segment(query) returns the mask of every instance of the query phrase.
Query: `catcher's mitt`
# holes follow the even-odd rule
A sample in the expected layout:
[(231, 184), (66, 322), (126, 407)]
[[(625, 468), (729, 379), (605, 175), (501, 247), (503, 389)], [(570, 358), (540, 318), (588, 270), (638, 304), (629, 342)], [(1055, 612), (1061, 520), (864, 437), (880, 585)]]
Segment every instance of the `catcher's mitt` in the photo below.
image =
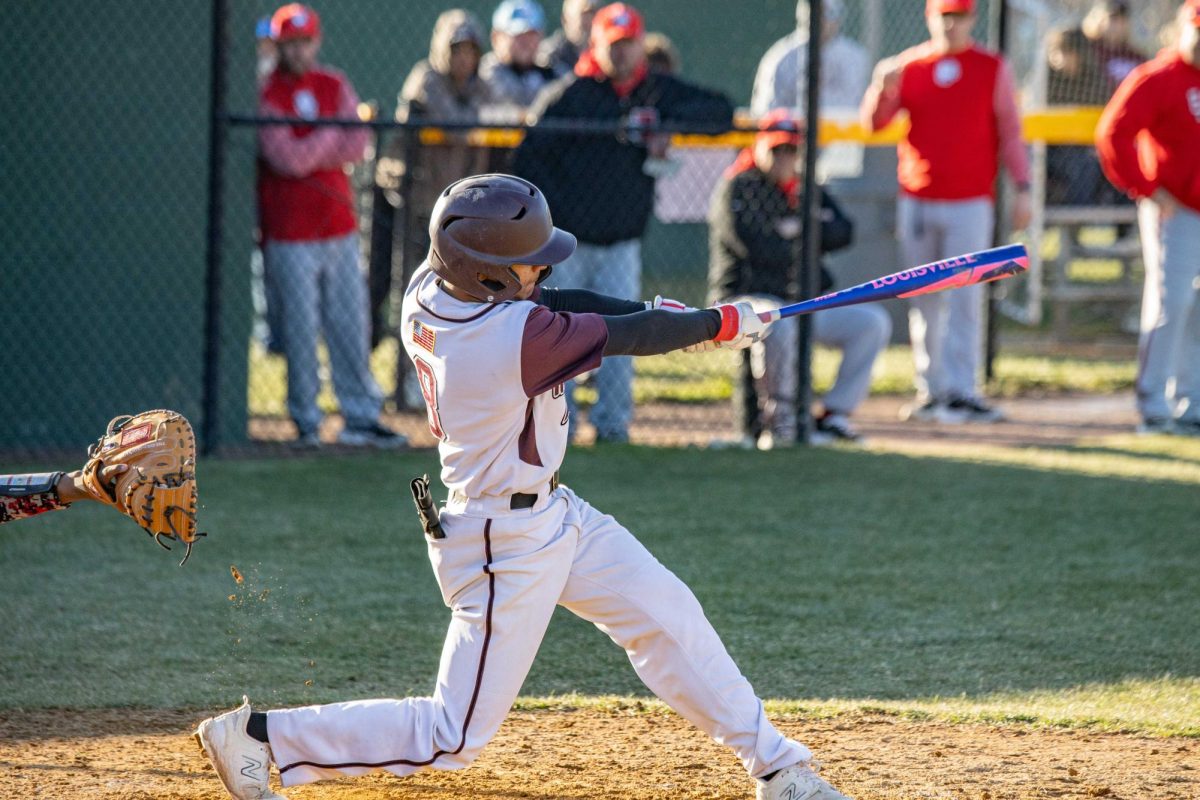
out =
[[(196, 531), (197, 489), (195, 475), (195, 438), (191, 425), (181, 414), (168, 410), (153, 410), (130, 416), (119, 416), (110, 421), (106, 431), (88, 451), (89, 458), (82, 470), (83, 486), (93, 498), (118, 510), (132, 519), (166, 549), (170, 549), (162, 537), (183, 541), (187, 547), (181, 566), (188, 560), (194, 540), (203, 534)], [(103, 468), (122, 464), (128, 467), (114, 482), (105, 485), (100, 478)]]

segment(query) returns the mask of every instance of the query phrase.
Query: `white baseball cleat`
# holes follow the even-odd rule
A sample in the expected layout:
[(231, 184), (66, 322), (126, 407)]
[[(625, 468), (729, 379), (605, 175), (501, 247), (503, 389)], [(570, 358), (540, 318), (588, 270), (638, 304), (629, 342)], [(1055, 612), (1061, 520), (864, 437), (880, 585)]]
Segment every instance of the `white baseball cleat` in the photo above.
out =
[(202, 721), (193, 735), (204, 753), (209, 758), (225, 788), (235, 800), (287, 800), (283, 796), (272, 792), (268, 784), (271, 759), (270, 746), (248, 735), (246, 727), (251, 711), (248, 698), (243, 696), (243, 705), (234, 710)]
[(852, 800), (847, 796), (842, 794), (817, 775), (808, 763), (799, 763), (781, 770), (768, 782), (758, 781), (756, 800)]

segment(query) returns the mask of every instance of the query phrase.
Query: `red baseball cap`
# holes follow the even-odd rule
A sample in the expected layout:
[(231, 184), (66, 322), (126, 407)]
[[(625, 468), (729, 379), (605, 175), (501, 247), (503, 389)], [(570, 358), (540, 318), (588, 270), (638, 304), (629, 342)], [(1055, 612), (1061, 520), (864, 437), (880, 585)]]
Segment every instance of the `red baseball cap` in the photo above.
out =
[(790, 145), (798, 148), (804, 131), (803, 125), (791, 115), (787, 108), (779, 108), (771, 111), (759, 120), (758, 126), (761, 132), (756, 135), (756, 143), (764, 143), (771, 149), (783, 145)]
[(603, 42), (609, 44), (623, 39), (640, 38), (644, 35), (644, 20), (640, 13), (631, 6), (624, 3), (614, 3), (604, 7), (598, 11), (593, 19), (591, 30), (591, 39), (593, 43)]
[(1184, 6), (1184, 17), (1185, 21), (1190, 22), (1193, 26), (1200, 27), (1200, 0), (1187, 0)]
[(282, 6), (274, 12), (270, 24), (271, 38), (277, 42), (283, 42), (296, 39), (307, 38), (315, 39), (320, 37), (320, 23), (318, 15), (308, 6), (298, 3), (293, 3)]
[(927, 0), (926, 9), (926, 15), (939, 14), (973, 14), (975, 11), (975, 4), (974, 0)]

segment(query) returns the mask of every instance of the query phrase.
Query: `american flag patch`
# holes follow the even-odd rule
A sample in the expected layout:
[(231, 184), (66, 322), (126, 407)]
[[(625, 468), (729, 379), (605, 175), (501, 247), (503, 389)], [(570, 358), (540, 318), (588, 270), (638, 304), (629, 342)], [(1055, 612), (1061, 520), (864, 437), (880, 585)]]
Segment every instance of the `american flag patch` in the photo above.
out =
[(412, 327), (412, 341), (417, 345), (423, 348), (433, 355), (436, 341), (436, 333), (418, 320), (413, 320)]

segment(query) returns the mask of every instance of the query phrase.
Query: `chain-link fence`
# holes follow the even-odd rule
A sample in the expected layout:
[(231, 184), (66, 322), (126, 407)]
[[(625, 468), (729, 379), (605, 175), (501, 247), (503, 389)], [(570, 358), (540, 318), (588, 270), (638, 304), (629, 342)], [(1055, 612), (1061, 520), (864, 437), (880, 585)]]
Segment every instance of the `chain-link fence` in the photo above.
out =
[[(715, 135), (771, 106), (802, 107), (805, 8), (787, 0), (759, 0), (736, 4), (651, 0), (637, 4), (657, 53), (653, 69), (671, 71), (692, 89), (656, 76), (602, 112), (585, 98), (555, 108), (537, 93), (565, 72), (603, 69), (572, 54), (573, 14), (598, 3), (546, 3), (540, 22), (525, 3), (463, 2), (454, 15), (439, 3), (350, 0), (318, 5), (320, 53), (272, 41), (268, 0), (215, 0), (211, 3), (128, 4), (82, 19), (59, 1), (23, 7), (0, 34), (16, 115), (2, 135), (9, 213), (0, 226), (5, 243), (0, 317), (14, 346), (0, 398), (0, 452), (26, 455), (79, 445), (113, 414), (145, 406), (174, 406), (198, 421), (207, 446), (235, 449), (249, 442), (336, 441), (345, 429), (369, 429), (377, 419), (420, 443), (430, 443), (419, 391), (397, 339), (398, 304), (406, 281), (425, 256), (432, 199), (446, 182), (491, 169), (521, 173), (545, 186), (558, 222), (581, 237), (585, 259), (558, 270), (553, 280), (639, 299), (661, 295), (702, 306), (722, 293), (710, 280), (710, 203), (754, 134)], [(826, 0), (822, 91), (823, 151), (818, 171), (855, 225), (855, 243), (826, 260), (838, 283), (850, 285), (898, 266), (892, 226), (895, 185), (895, 148), (865, 146), (852, 120), (873, 63), (928, 38), (917, 0)], [(580, 440), (599, 434), (665, 444), (725, 436), (746, 418), (740, 396), (747, 365), (737, 353), (659, 356), (579, 381)], [(1045, 99), (1045, 45), (1053, 30), (1083, 16), (1074, 3), (1014, 1), (1010, 3), (1011, 55), (1027, 108), (1039, 108)], [(1138, 3), (1134, 28), (1145, 48), (1170, 7)], [(337, 68), (301, 83), (276, 71), (281, 57)], [(994, 39), (992, 8), (980, 2), (976, 38)], [(532, 132), (519, 125), (529, 107), (545, 112)], [(291, 18), (299, 42), (315, 21)], [(530, 40), (543, 55), (522, 66)], [(767, 87), (770, 70), (793, 76)], [(889, 308), (899, 335), (903, 308)]]

